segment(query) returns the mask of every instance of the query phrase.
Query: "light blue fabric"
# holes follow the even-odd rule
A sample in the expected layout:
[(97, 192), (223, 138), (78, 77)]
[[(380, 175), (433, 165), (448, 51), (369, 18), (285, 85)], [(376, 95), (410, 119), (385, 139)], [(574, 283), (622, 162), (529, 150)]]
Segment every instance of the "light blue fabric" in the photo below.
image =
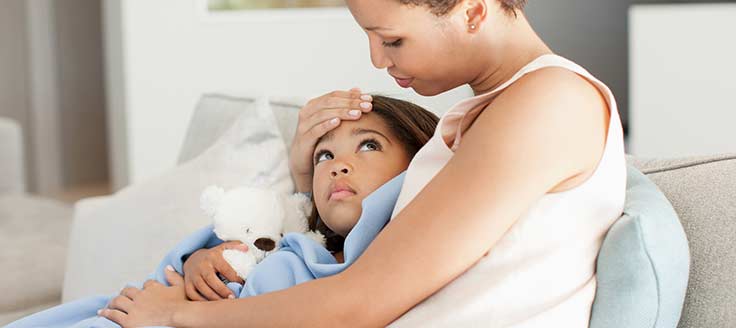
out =
[(597, 290), (590, 323), (590, 328), (612, 328), (616, 327), (639, 328), (676, 328), (681, 314), (688, 282), (690, 257), (686, 235), (675, 211), (670, 203), (653, 182), (633, 167), (628, 167), (626, 202), (624, 214), (610, 229), (601, 248), (597, 263)]
[[(337, 274), (352, 264), (360, 256), (389, 220), (403, 182), (405, 173), (401, 173), (365, 198), (362, 202), (363, 211), (357, 224), (346, 238), (343, 251), (345, 263), (337, 263), (336, 259), (325, 248), (301, 234), (287, 234), (280, 242), (281, 249), (270, 255), (253, 269), (247, 278), (245, 286), (232, 282), (227, 285), (240, 298), (262, 294), (287, 288), (300, 283)], [(97, 310), (103, 308), (114, 295), (87, 298), (61, 305), (35, 314), (10, 324), (5, 328), (37, 328), (41, 327), (54, 328), (64, 327), (85, 328), (89, 327), (120, 328), (116, 323), (96, 316)], [(194, 233), (179, 244), (166, 256), (157, 269), (148, 279), (154, 279), (167, 285), (164, 272), (166, 265), (172, 265), (178, 272), (182, 272), (183, 257), (201, 248), (211, 248), (223, 242), (212, 233), (212, 227), (208, 226)], [(140, 287), (142, 283), (134, 285)]]

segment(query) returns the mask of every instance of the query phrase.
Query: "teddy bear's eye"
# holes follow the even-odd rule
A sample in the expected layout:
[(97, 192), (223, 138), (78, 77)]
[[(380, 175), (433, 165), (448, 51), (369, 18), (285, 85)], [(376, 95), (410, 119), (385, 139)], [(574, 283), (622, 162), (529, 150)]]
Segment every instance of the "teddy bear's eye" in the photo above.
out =
[(280, 236), (283, 237), (283, 233), (280, 233)]
[(248, 227), (246, 230), (246, 233), (250, 233), (250, 229)]

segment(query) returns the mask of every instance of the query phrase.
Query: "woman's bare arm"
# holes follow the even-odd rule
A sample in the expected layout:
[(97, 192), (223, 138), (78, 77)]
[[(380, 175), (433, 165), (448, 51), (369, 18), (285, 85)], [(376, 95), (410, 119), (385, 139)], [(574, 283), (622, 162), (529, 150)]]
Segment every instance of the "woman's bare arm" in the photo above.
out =
[(239, 300), (189, 303), (176, 317), (176, 327), (295, 326), (333, 326), (368, 327), (385, 326), (464, 272), (486, 254), (531, 204), (560, 183), (589, 171), (597, 165), (604, 148), (608, 113), (605, 102), (592, 85), (570, 72), (557, 69), (544, 69), (524, 77), (498, 97), (491, 107), (483, 112), (463, 137), (463, 143), (454, 156), (430, 183), (385, 228), (357, 261), (341, 274), (309, 282), (281, 291)]

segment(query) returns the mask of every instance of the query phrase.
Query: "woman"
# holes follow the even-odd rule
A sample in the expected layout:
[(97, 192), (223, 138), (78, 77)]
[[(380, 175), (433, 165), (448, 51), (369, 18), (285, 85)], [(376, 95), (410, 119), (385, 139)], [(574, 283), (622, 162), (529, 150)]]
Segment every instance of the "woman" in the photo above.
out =
[[(124, 290), (125, 306), (104, 310), (101, 314), (125, 326), (164, 325), (181, 327), (296, 326), (394, 326), (587, 327), (595, 291), (595, 259), (606, 231), (622, 212), (625, 189), (625, 165), (622, 133), (616, 105), (610, 90), (578, 66), (554, 54), (534, 32), (522, 12), (523, 1), (507, 0), (346, 0), (351, 13), (368, 35), (373, 65), (388, 72), (400, 84), (428, 97), (468, 83), (476, 96), (459, 103), (442, 117), (435, 134), (412, 160), (391, 221), (353, 265), (338, 275), (305, 283), (286, 290), (245, 299), (204, 302), (187, 302), (181, 277), (171, 274), (172, 288), (149, 282), (143, 290)], [(292, 150), (292, 170), (300, 191), (309, 190), (310, 159), (315, 141), (342, 120), (350, 120), (349, 111), (362, 108), (359, 91), (335, 92), (314, 100), (301, 110), (296, 140)]]

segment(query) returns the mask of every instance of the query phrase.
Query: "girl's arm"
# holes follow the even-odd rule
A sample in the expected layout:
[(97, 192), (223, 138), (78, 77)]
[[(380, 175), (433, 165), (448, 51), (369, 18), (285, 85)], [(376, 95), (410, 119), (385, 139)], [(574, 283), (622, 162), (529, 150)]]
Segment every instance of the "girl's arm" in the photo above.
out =
[(463, 137), (463, 143), (449, 162), (417, 196), (385, 228), (356, 262), (341, 274), (309, 282), (284, 290), (259, 296), (231, 301), (189, 303), (174, 316), (176, 327), (297, 326), (337, 326), (364, 327), (385, 326), (464, 272), (486, 254), (522, 214), (544, 194), (569, 179), (587, 175), (595, 168), (603, 152), (608, 123), (608, 110), (604, 100), (594, 87), (573, 73), (562, 69), (548, 68), (528, 75), (508, 89), (480, 115)]

